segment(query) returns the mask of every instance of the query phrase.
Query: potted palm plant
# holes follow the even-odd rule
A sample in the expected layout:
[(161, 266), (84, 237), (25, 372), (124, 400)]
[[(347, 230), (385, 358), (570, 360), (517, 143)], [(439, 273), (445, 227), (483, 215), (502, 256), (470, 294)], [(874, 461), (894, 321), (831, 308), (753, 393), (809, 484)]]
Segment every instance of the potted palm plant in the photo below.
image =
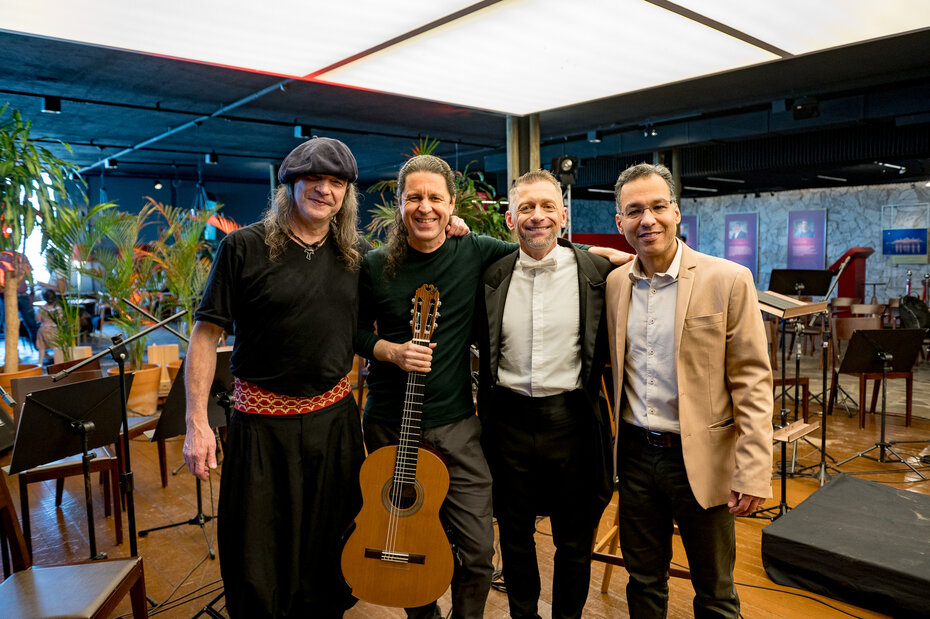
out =
[[(110, 243), (101, 243), (95, 251), (96, 265), (87, 271), (102, 287), (102, 298), (110, 307), (114, 314), (112, 321), (117, 325), (127, 338), (144, 330), (142, 317), (135, 313), (123, 300), (130, 300), (148, 310), (155, 309), (152, 289), (156, 288), (154, 262), (151, 253), (140, 244), (141, 231), (150, 224), (155, 208), (147, 203), (136, 215), (114, 210), (103, 212), (98, 219), (104, 231), (104, 237)], [(141, 368), (145, 348), (144, 337), (127, 344), (129, 370)]]
[(55, 327), (55, 334), (52, 338), (56, 348), (62, 351), (64, 361), (71, 361), (73, 348), (77, 344), (80, 334), (80, 307), (67, 302), (67, 296), (78, 296), (78, 291), (71, 289), (74, 273), (91, 274), (86, 267), (80, 266), (82, 259), (91, 256), (106, 231), (105, 226), (106, 219), (98, 216), (116, 206), (110, 202), (84, 209), (61, 205), (55, 207), (55, 216), (44, 223), (42, 230), (47, 262), (50, 271), (64, 283), (54, 307), (46, 307), (47, 313)]
[[(13, 110), (7, 115), (9, 104), (0, 107), (0, 200), (2, 233), (0, 237), (0, 252), (11, 252), (14, 266), (24, 250), (25, 242), (39, 220), (49, 222), (55, 217), (54, 208), (67, 201), (68, 195), (65, 182), (77, 168), (72, 164), (60, 159), (31, 136), (31, 122), (24, 122), (19, 111)], [(5, 366), (4, 372), (15, 372), (19, 369), (18, 342), (19, 323), (17, 289), (20, 279), (29, 276), (25, 270), (13, 268), (4, 279)]]
[(182, 320), (182, 329), (189, 337), (193, 326), (193, 314), (209, 274), (211, 262), (205, 251), (206, 243), (203, 238), (204, 229), (212, 216), (222, 207), (218, 206), (210, 209), (193, 211), (159, 203), (149, 198), (149, 205), (156, 210), (165, 220), (167, 224), (159, 238), (152, 246), (152, 258), (167, 290), (173, 299), (176, 309), (186, 309), (187, 313)]

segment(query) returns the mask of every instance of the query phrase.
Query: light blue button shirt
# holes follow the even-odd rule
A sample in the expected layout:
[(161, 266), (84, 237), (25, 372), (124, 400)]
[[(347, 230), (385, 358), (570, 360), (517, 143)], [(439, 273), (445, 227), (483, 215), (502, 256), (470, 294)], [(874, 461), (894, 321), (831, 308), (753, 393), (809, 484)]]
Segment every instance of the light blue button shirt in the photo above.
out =
[(674, 322), (677, 300), (677, 288), (682, 252), (681, 243), (676, 239), (679, 248), (667, 272), (654, 274), (652, 278), (645, 277), (637, 258), (630, 271), (632, 291), (628, 316), (624, 368), (624, 383), (625, 405), (622, 415), (624, 421), (650, 430), (680, 433), (676, 360), (674, 353)]

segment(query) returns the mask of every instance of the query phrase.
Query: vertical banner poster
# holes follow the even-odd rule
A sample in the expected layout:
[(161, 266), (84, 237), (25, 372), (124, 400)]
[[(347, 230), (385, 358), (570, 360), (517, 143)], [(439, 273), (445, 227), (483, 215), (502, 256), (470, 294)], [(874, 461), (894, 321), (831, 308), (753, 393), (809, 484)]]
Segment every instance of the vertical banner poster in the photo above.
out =
[(679, 227), (679, 236), (691, 249), (698, 250), (698, 215), (682, 215)]
[(758, 263), (758, 213), (745, 213), (741, 214), (729, 214), (725, 216), (725, 229), (724, 258), (745, 266), (752, 271), (754, 281), (758, 281), (757, 269)]
[(807, 269), (824, 270), (826, 262), (826, 209), (808, 210), (789, 211), (788, 218), (787, 269)]

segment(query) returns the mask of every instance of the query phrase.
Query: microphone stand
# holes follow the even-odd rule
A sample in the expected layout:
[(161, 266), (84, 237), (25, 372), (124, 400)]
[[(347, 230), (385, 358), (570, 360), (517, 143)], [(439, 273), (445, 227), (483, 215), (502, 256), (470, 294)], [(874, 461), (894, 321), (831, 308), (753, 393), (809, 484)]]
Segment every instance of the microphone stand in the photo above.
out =
[[(215, 552), (204, 528), (204, 524), (215, 517), (203, 513), (202, 489), (201, 480), (195, 477), (195, 481), (197, 502), (197, 514), (188, 520), (158, 526), (143, 530), (139, 532), (139, 537), (145, 537), (151, 532), (188, 524), (191, 525), (199, 526), (207, 543), (208, 548), (207, 552), (210, 559), (215, 559)], [(157, 320), (157, 318), (149, 312), (126, 299), (120, 299), (125, 303), (151, 320)], [(166, 329), (186, 343), (189, 343), (189, 338), (170, 327), (165, 326)]]
[(123, 452), (125, 460), (125, 470), (120, 473), (120, 486), (126, 497), (126, 502), (130, 547), (130, 555), (134, 557), (138, 556), (133, 493), (133, 475), (130, 462), (128, 417), (127, 410), (127, 394), (125, 378), (125, 362), (127, 355), (125, 344), (145, 336), (157, 329), (185, 315), (188, 310), (183, 310), (170, 317), (124, 340), (122, 334), (111, 337), (113, 344), (100, 352), (56, 374), (52, 378), (53, 382), (57, 382), (72, 373), (104, 356), (109, 354), (118, 365), (120, 381), (120, 397), (122, 421), (122, 436)]

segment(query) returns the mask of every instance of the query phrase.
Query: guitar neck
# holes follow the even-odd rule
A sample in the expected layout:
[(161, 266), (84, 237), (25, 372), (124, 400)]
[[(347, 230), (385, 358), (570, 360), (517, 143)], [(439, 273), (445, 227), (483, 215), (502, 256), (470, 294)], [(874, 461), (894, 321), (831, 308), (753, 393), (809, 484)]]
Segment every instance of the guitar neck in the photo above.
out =
[[(426, 375), (420, 372), (409, 372), (407, 382), (395, 469), (395, 480), (402, 482), (414, 482), (416, 478), (417, 458), (421, 435), (422, 406), (425, 389)], [(428, 345), (428, 341), (423, 342), (414, 340), (416, 344)]]

